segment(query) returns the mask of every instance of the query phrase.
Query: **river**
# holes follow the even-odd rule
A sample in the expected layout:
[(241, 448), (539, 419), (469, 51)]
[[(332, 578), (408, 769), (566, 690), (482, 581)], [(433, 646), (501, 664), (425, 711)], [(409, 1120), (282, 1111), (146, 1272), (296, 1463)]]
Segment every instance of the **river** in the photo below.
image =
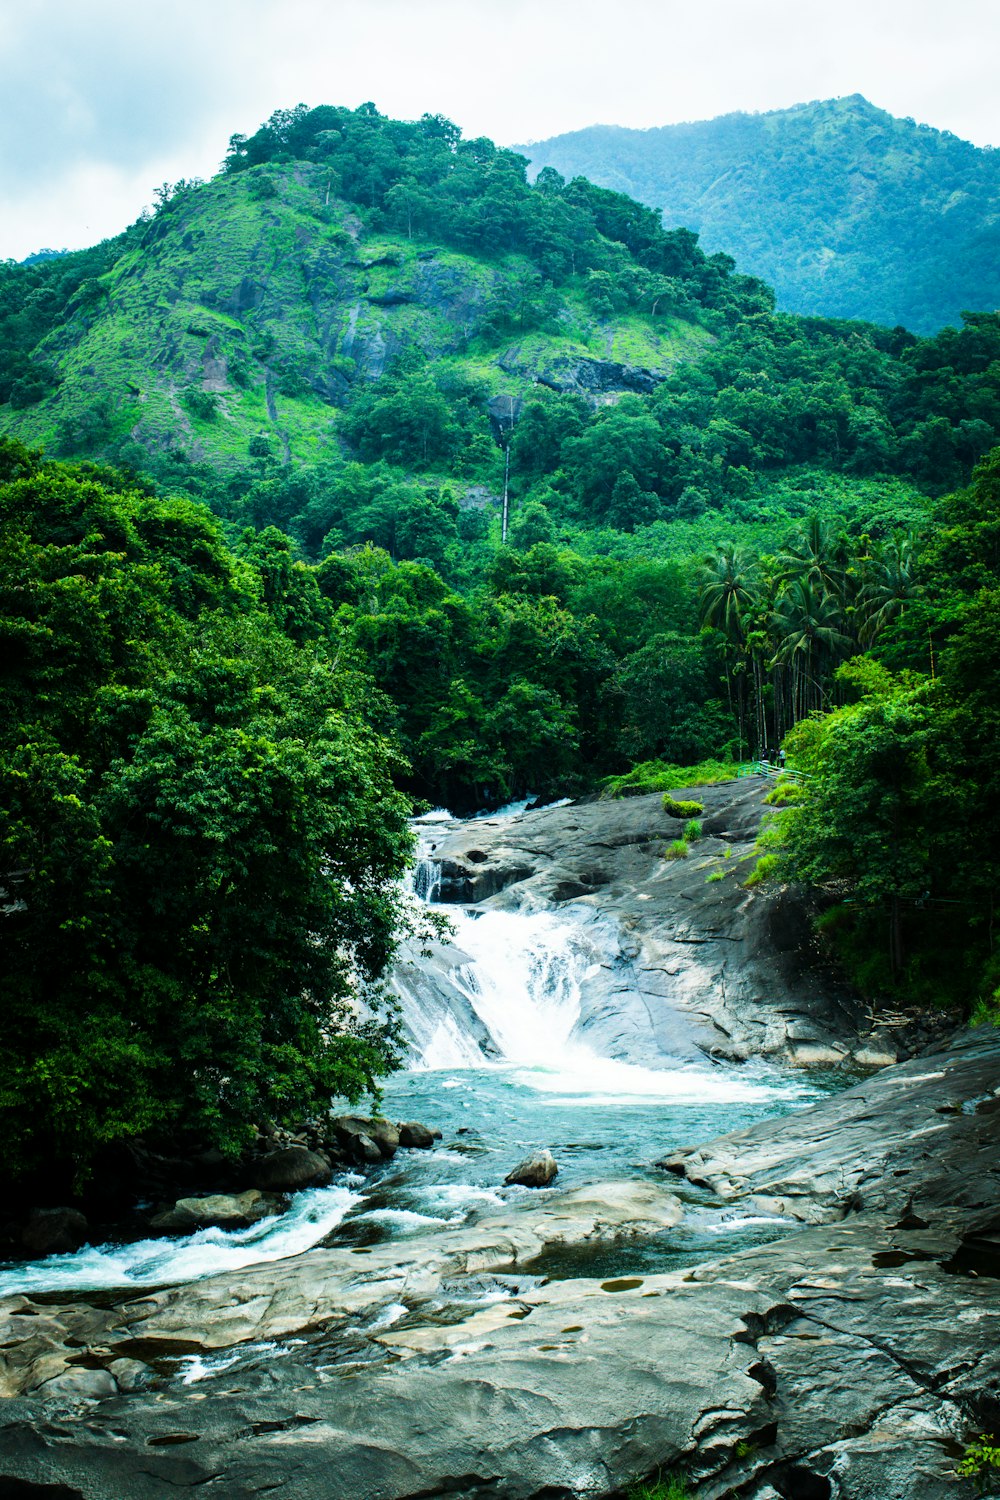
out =
[[(533, 1190), (502, 1186), (507, 1173), (529, 1151), (548, 1146), (560, 1165), (554, 1190), (637, 1176), (664, 1182), (655, 1162), (668, 1152), (813, 1102), (845, 1081), (761, 1063), (711, 1063), (694, 1048), (678, 1018), (674, 1053), (655, 1068), (599, 1055), (580, 1035), (580, 983), (596, 956), (569, 909), (532, 911), (449, 907), (455, 942), (467, 959), (450, 973), (456, 1000), (478, 1018), (478, 1039), (461, 1030), (452, 1007), (400, 993), (414, 1046), (409, 1068), (392, 1077), (385, 1090), (383, 1112), (388, 1118), (425, 1120), (443, 1131), (436, 1150), (404, 1152), (367, 1177), (344, 1172), (328, 1187), (294, 1194), (286, 1214), (241, 1231), (204, 1230), (190, 1236), (94, 1247), (0, 1269), (0, 1295), (170, 1284), (296, 1255), (322, 1243), (364, 1244), (414, 1235), (496, 1209)], [(546, 1268), (552, 1274), (615, 1274), (639, 1268), (652, 1271), (775, 1237), (785, 1229), (783, 1221), (719, 1207), (718, 1200), (678, 1183), (688, 1209), (681, 1227), (636, 1246), (620, 1245), (575, 1254)], [(438, 814), (418, 823), (424, 846), (412, 882), (419, 899), (434, 900), (438, 882), (426, 852)]]

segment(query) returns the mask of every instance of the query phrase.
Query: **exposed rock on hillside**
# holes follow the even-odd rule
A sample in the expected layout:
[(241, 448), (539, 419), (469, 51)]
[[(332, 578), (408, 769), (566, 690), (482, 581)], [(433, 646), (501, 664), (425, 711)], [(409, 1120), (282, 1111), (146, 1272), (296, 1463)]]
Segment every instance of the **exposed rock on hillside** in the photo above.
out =
[(447, 360), (452, 374), (482, 384), (487, 397), (501, 395), (508, 420), (537, 381), (602, 399), (610, 394), (649, 390), (680, 358), (695, 357), (712, 339), (700, 325), (679, 317), (644, 318), (629, 314), (600, 320), (571, 297), (556, 301), (554, 331), (535, 331), (511, 349), (512, 325), (503, 312), (526, 274), (524, 258), (482, 257), (444, 247), (422, 248), (402, 234), (365, 238), (349, 205), (330, 198), (328, 171), (301, 161), (266, 172), (267, 197), (255, 172), (217, 178), (181, 192), (118, 260), (35, 353), (54, 370), (60, 385), (27, 411), (3, 406), (1, 425), (27, 440), (57, 447), (60, 433), (83, 425), (88, 432), (160, 453), (174, 448), (223, 467), (247, 463), (249, 442), (269, 433), (287, 460), (307, 462), (338, 452), (337, 409), (348, 403), (353, 387), (380, 379), (404, 349), (432, 360)]

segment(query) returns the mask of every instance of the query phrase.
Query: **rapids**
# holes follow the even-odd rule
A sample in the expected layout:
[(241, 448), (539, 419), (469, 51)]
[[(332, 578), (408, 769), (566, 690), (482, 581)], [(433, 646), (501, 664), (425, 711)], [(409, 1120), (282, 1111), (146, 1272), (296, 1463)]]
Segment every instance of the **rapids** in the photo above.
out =
[[(670, 1055), (656, 1068), (598, 1054), (578, 1032), (581, 982), (601, 957), (591, 934), (573, 921), (571, 911), (447, 907), (462, 960), (449, 970), (456, 1009), (401, 986), (399, 992), (413, 1045), (410, 1067), (388, 1081), (381, 1110), (388, 1118), (425, 1120), (443, 1130), (442, 1146), (430, 1152), (404, 1152), (365, 1178), (344, 1173), (329, 1187), (294, 1194), (287, 1213), (240, 1231), (205, 1230), (183, 1237), (95, 1247), (0, 1269), (0, 1294), (164, 1285), (294, 1256), (320, 1243), (366, 1243), (418, 1234), (508, 1204), (529, 1190), (502, 1186), (507, 1172), (529, 1150), (548, 1145), (560, 1165), (556, 1188), (637, 1175), (664, 1180), (652, 1163), (668, 1152), (812, 1102), (833, 1083), (765, 1063), (740, 1065), (711, 1063), (694, 1047), (679, 1015)], [(642, 1264), (647, 1270), (774, 1236), (782, 1224), (720, 1209), (689, 1188), (677, 1187), (690, 1204), (683, 1229), (641, 1251), (607, 1251), (598, 1270), (610, 1274)], [(409, 884), (417, 899), (434, 903), (441, 874), (427, 854), (430, 835), (447, 814), (432, 814), (417, 823), (423, 845)], [(463, 1013), (475, 1019), (475, 1035), (457, 1020)]]

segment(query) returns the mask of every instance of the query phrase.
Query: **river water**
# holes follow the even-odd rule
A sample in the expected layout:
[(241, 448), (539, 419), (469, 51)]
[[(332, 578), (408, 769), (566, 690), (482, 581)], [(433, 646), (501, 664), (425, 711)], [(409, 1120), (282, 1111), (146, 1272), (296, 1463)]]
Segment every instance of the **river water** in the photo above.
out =
[[(548, 1146), (560, 1165), (555, 1190), (635, 1176), (665, 1182), (654, 1162), (674, 1150), (808, 1104), (844, 1081), (766, 1065), (709, 1063), (687, 1044), (679, 1025), (677, 1053), (654, 1068), (600, 1056), (579, 1038), (580, 984), (595, 956), (571, 915), (547, 911), (493, 911), (448, 907), (458, 945), (470, 960), (451, 973), (457, 1000), (475, 1012), (490, 1055), (458, 1025), (450, 1007), (423, 1008), (411, 1029), (418, 1038), (411, 1068), (392, 1077), (385, 1090), (382, 1111), (388, 1118), (421, 1120), (442, 1130), (442, 1140), (433, 1151), (406, 1151), (368, 1177), (344, 1173), (329, 1187), (296, 1193), (286, 1214), (242, 1231), (205, 1230), (191, 1236), (100, 1246), (0, 1269), (0, 1294), (159, 1285), (191, 1280), (297, 1254), (321, 1243), (363, 1244), (416, 1235), (506, 1206), (532, 1190), (502, 1186), (506, 1174), (529, 1151)], [(723, 1208), (709, 1195), (667, 1178), (687, 1203), (683, 1225), (641, 1245), (572, 1252), (546, 1268), (549, 1274), (613, 1275), (638, 1269), (651, 1271), (773, 1238), (786, 1227), (781, 1221)], [(433, 899), (438, 884), (433, 864), (425, 858), (416, 868), (412, 885), (419, 897)]]

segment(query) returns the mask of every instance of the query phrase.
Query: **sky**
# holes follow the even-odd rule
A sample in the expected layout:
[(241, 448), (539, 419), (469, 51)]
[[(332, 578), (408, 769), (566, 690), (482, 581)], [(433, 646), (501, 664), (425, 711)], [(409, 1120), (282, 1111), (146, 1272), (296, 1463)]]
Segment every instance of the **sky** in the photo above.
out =
[(643, 127), (708, 118), (734, 110), (761, 111), (858, 92), (893, 113), (944, 129), (982, 146), (1000, 144), (1000, 0), (701, 0), (337, 0), (20, 0), (0, 4), (0, 258), (19, 259), (40, 247), (77, 248), (116, 233), (152, 203), (157, 184), (216, 172), (232, 132), (250, 133), (275, 109), (301, 103), (355, 106), (368, 100), (393, 117), (445, 113), (469, 135), (488, 135), (501, 144), (522, 143), (598, 123)]

